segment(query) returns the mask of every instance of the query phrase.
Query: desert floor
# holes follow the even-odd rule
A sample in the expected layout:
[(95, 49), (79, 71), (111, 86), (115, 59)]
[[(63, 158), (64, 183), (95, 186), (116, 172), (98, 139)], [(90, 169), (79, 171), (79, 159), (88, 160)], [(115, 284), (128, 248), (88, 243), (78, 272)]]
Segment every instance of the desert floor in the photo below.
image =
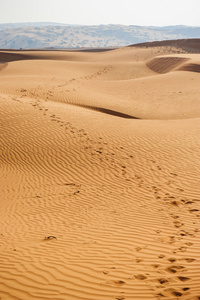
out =
[(0, 300), (30, 300), (35, 299), (50, 300), (132, 300), (171, 299), (200, 300), (200, 228), (198, 223), (200, 215), (199, 197), (200, 187), (199, 167), (200, 131), (200, 54), (186, 40), (184, 48), (172, 42), (167, 43), (129, 47), (103, 52), (35, 51), (0, 51), (0, 171)]

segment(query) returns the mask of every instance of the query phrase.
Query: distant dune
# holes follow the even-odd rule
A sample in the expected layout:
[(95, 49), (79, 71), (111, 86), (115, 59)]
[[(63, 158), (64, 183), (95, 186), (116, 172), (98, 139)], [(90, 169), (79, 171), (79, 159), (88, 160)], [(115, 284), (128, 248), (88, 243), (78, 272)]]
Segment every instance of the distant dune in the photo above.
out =
[(194, 39), (185, 39), (169, 40), (159, 41), (149, 42), (132, 45), (129, 46), (132, 47), (164, 47), (164, 46), (168, 47), (172, 46), (178, 48), (176, 49), (180, 48), (180, 49), (190, 53), (200, 53), (200, 39), (198, 38)]
[(170, 299), (197, 300), (200, 296), (199, 214), (200, 172), (199, 146), (200, 120), (200, 55), (199, 39), (188, 40), (184, 39), (134, 45), (113, 50), (96, 52), (84, 51), (18, 51), (12, 50), (0, 51), (0, 184), (1, 188), (0, 233), (0, 300), (133, 300), (153, 300)]

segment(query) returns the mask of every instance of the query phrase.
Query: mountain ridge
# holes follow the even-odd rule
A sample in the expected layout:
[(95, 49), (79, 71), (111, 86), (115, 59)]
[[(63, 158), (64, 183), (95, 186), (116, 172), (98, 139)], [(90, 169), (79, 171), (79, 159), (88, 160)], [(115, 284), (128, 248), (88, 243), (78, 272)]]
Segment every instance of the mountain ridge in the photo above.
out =
[(47, 23), (16, 23), (0, 24), (0, 49), (21, 49), (54, 48), (86, 48), (109, 47), (121, 47), (133, 44), (156, 41), (195, 38), (200, 38), (200, 27), (191, 27), (183, 25), (158, 27), (150, 26), (122, 25), (116, 25), (112, 24), (106, 25), (70, 25), (55, 23)]

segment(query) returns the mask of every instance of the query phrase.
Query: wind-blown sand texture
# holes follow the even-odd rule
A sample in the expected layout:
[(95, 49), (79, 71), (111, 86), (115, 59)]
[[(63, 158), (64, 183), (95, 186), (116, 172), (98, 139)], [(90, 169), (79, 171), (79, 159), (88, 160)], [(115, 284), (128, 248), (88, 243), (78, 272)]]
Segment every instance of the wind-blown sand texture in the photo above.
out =
[(196, 48), (192, 49), (190, 41), (185, 41), (184, 48), (171, 41), (163, 44), (134, 46), (103, 52), (23, 51), (0, 52), (0, 180), (1, 187), (0, 208), (0, 300), (26, 300), (33, 299), (52, 300), (128, 300), (171, 299), (196, 300), (200, 299), (199, 202), (199, 159), (200, 107), (199, 103), (200, 55)]

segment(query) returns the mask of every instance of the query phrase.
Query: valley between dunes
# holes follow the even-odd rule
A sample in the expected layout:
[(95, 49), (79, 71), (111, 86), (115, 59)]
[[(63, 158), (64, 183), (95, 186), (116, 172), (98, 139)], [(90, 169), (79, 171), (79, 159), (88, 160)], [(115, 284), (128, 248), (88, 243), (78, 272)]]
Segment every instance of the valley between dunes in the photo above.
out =
[(136, 300), (171, 299), (200, 300), (200, 229), (199, 225), (200, 209), (200, 168), (199, 163), (200, 135), (200, 53), (199, 40), (187, 40), (150, 43), (101, 52), (79, 51), (0, 51), (0, 220), (0, 300), (50, 300)]

